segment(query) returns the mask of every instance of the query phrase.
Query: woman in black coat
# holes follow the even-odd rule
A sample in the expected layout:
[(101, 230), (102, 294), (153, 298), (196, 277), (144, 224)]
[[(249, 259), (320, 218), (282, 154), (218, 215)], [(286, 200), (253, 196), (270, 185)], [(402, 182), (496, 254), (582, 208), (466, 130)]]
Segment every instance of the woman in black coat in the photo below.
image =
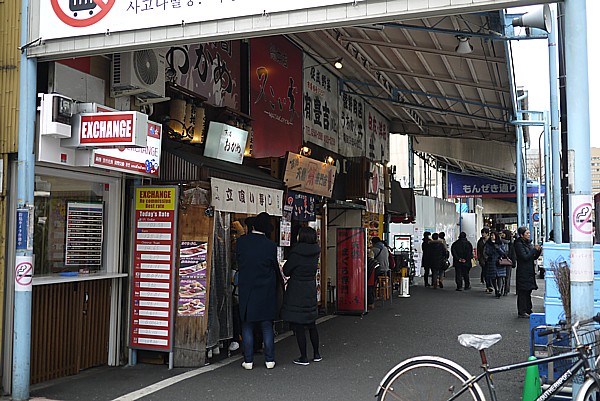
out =
[(532, 307), (531, 294), (533, 290), (538, 289), (536, 281), (534, 262), (540, 255), (542, 251), (541, 246), (532, 244), (530, 238), (530, 232), (528, 228), (524, 226), (518, 228), (518, 232), (519, 238), (514, 243), (517, 264), (516, 273), (516, 281), (517, 301), (518, 317), (527, 318), (532, 312)]
[(319, 350), (319, 337), (315, 322), (318, 316), (317, 303), (316, 275), (321, 249), (317, 242), (317, 234), (315, 230), (309, 227), (301, 227), (298, 234), (298, 241), (292, 248), (283, 269), (284, 276), (289, 277), (284, 298), (282, 312), (282, 318), (290, 323), (295, 334), (301, 356), (293, 361), (297, 365), (309, 365), (307, 358), (305, 328), (308, 328), (310, 338), (313, 349), (313, 361), (317, 362), (322, 360)]
[(489, 238), (484, 245), (484, 251), (486, 263), (486, 278), (492, 285), (496, 296), (498, 299), (501, 295), (502, 288), (506, 275), (506, 267), (498, 265), (498, 260), (502, 257), (506, 257), (508, 250), (506, 245), (501, 240), (497, 232), (492, 231)]
[(276, 274), (280, 274), (277, 258), (277, 245), (267, 237), (273, 229), (269, 221), (271, 216), (263, 212), (256, 216), (252, 232), (237, 239), (236, 254), (238, 269), (238, 279), (240, 318), (242, 323), (242, 338), (244, 349), (244, 360), (242, 367), (249, 370), (253, 368), (254, 335), (253, 330), (256, 325), (260, 326), (263, 336), (265, 363), (266, 367), (270, 369), (275, 366), (274, 353), (274, 340), (273, 321), (276, 316), (277, 295), (276, 290)]

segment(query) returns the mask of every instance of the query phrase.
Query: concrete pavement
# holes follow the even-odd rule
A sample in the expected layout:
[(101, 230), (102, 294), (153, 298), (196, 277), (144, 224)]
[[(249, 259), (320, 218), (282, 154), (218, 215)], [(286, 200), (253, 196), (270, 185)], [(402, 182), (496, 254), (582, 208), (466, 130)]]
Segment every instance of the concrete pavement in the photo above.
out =
[[(255, 368), (250, 371), (242, 370), (240, 351), (221, 361), (199, 369), (169, 369), (164, 365), (140, 364), (134, 367), (104, 368), (91, 369), (75, 376), (33, 386), (30, 393), (34, 400), (116, 400), (120, 401), (141, 400), (241, 400), (248, 401), (287, 400), (371, 400), (379, 381), (391, 367), (407, 357), (428, 354), (442, 356), (456, 361), (472, 373), (478, 373), (480, 361), (477, 351), (459, 346), (457, 335), (464, 333), (501, 334), (504, 338), (487, 352), (491, 366), (525, 360), (529, 353), (529, 320), (517, 318), (514, 284), (512, 293), (499, 299), (485, 292), (478, 278), (478, 267), (471, 272), (473, 290), (458, 292), (454, 290), (453, 272), (449, 270), (444, 289), (423, 288), (421, 279), (416, 279), (418, 285), (411, 286), (411, 298), (394, 298), (392, 305), (376, 303), (377, 307), (365, 316), (326, 316), (319, 325), (322, 361), (305, 366), (294, 365), (292, 361), (298, 354), (295, 338), (288, 333), (279, 337), (276, 346), (276, 367), (270, 371), (264, 367), (262, 355), (255, 356)], [(520, 400), (525, 371), (517, 371), (494, 375), (500, 400)], [(539, 290), (534, 292), (534, 312), (543, 312), (543, 280), (538, 280)]]

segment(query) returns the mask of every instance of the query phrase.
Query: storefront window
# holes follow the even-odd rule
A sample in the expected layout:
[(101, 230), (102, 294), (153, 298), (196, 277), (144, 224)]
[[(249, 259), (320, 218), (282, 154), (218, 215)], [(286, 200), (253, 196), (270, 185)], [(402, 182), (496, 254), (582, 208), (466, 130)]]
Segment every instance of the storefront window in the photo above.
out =
[(107, 219), (106, 208), (109, 187), (104, 183), (91, 180), (78, 179), (66, 176), (35, 175), (34, 252), (35, 257), (34, 276), (40, 276), (60, 273), (64, 275), (94, 273), (103, 269), (105, 254), (106, 223)]

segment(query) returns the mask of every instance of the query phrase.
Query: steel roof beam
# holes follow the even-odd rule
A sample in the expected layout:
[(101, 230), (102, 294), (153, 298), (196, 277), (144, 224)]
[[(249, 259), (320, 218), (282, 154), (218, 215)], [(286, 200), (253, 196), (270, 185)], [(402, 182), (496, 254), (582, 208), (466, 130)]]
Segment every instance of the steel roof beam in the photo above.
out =
[(418, 47), (393, 43), (391, 42), (379, 41), (353, 37), (343, 36), (339, 39), (344, 42), (351, 42), (365, 44), (375, 46), (380, 46), (393, 48), (410, 51), (455, 57), (463, 59), (468, 59), (477, 60), (485, 62), (492, 62), (501, 64), (505, 64), (505, 59), (498, 57), (490, 57), (474, 54), (459, 54), (453, 51)]

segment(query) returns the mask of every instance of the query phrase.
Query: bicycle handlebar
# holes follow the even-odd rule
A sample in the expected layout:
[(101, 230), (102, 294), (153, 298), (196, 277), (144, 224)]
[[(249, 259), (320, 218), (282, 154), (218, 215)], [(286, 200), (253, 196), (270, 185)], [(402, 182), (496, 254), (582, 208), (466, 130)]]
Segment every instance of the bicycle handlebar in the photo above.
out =
[[(566, 320), (560, 320), (557, 326), (547, 328), (543, 330), (537, 332), (538, 336), (542, 337), (561, 332), (567, 331), (567, 324)], [(577, 322), (570, 328), (577, 328), (581, 326), (586, 325), (593, 322), (600, 323), (600, 312), (591, 318)]]
[(558, 327), (553, 327), (555, 328), (552, 328), (544, 330), (537, 332), (537, 335), (541, 337), (547, 336), (552, 334), (560, 332), (562, 329)]

